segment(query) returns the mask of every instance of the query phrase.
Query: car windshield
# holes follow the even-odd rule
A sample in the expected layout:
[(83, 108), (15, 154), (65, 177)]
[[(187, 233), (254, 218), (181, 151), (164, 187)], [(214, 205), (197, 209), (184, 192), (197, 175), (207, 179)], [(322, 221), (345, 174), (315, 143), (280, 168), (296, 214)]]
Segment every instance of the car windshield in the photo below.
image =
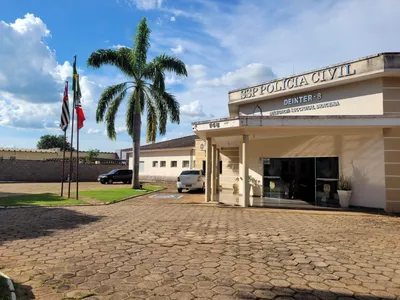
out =
[(113, 170), (108, 173), (107, 174), (111, 175), (116, 173), (116, 172), (120, 170), (116, 169), (114, 170)]
[(189, 171), (184, 171), (180, 174), (183, 175), (200, 175), (200, 171), (196, 170), (187, 170)]

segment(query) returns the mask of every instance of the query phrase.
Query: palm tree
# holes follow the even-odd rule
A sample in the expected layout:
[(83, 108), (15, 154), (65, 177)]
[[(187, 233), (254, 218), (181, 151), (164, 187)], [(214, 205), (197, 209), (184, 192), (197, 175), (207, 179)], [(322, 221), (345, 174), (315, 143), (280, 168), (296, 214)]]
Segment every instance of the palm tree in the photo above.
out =
[(165, 72), (172, 72), (179, 76), (187, 76), (187, 71), (184, 63), (178, 58), (165, 54), (160, 55), (147, 63), (147, 53), (150, 46), (149, 40), (150, 32), (144, 17), (138, 25), (134, 40), (133, 48), (123, 47), (115, 50), (111, 49), (100, 49), (92, 52), (86, 63), (90, 67), (99, 68), (103, 65), (111, 65), (116, 67), (130, 80), (119, 84), (108, 86), (102, 93), (97, 106), (96, 117), (97, 123), (105, 121), (108, 138), (116, 140), (115, 121), (117, 111), (124, 99), (127, 99), (126, 125), (128, 133), (132, 138), (133, 142), (132, 150), (134, 163), (133, 167), (132, 188), (136, 189), (140, 188), (139, 179), (139, 166), (141, 123), (142, 112), (147, 114), (146, 142), (155, 142), (158, 130), (160, 135), (165, 135), (168, 116), (172, 123), (179, 123), (180, 119), (179, 110), (179, 104), (173, 95), (167, 92), (165, 85)]

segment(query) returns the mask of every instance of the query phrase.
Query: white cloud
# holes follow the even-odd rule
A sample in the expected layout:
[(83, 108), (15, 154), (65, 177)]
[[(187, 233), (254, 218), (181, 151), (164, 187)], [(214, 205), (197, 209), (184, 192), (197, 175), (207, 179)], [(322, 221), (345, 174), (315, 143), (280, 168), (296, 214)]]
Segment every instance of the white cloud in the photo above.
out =
[[(57, 113), (61, 113), (61, 99), (58, 105), (54, 104), (38, 105), (15, 99), (3, 93), (0, 96), (0, 126), (31, 129), (54, 129), (58, 128), (58, 120), (61, 116)], [(5, 98), (8, 100), (1, 100), (1, 98)]]
[(117, 45), (112, 45), (111, 48), (114, 49), (118, 49), (122, 48), (127, 47), (127, 46), (119, 44), (115, 44)]
[[(116, 125), (115, 130), (117, 134), (122, 133), (127, 131), (127, 130), (126, 126), (117, 126)], [(107, 135), (107, 131), (106, 128), (103, 132), (103, 135)]]
[(171, 16), (170, 20), (171, 22), (175, 22), (176, 21), (176, 17), (175, 16)]
[(272, 72), (271, 68), (259, 63), (254, 63), (246, 66), (237, 70), (232, 72), (228, 72), (220, 77), (207, 80), (200, 80), (196, 83), (201, 86), (223, 86), (234, 87), (238, 88), (267, 81), (272, 79), (277, 76)]
[(400, 2), (396, 0), (377, 1), (373, 0), (355, 0), (325, 1), (309, 0), (297, 1), (283, 0), (279, 7), (261, 5), (256, 1), (247, 1), (241, 0), (237, 5), (231, 6), (227, 9), (224, 5), (207, 6), (207, 10), (201, 11), (203, 28), (204, 32), (212, 36), (217, 44), (227, 51), (224, 62), (229, 61), (239, 65), (245, 65), (255, 62), (259, 62), (271, 67), (278, 76), (288, 76), (295, 72), (301, 72), (335, 63), (385, 51), (398, 51), (400, 44), (398, 33), (400, 22), (397, 13), (400, 9)]
[(4, 144), (0, 144), (0, 148), (7, 148), (8, 149), (12, 148), (16, 148), (15, 145)]
[(173, 85), (182, 83), (182, 79), (174, 75), (170, 75), (170, 76), (167, 75), (165, 79), (165, 83), (168, 85)]
[(178, 45), (174, 48), (171, 48), (171, 51), (176, 54), (180, 54), (180, 53), (184, 52), (184, 49), (182, 45)]
[(127, 3), (131, 5), (135, 5), (137, 9), (146, 10), (159, 9), (163, 6), (162, 5), (163, 0), (126, 0)]
[(0, 91), (9, 93), (11, 97), (31, 102), (40, 103), (48, 103), (59, 101), (59, 96), (63, 83), (67, 76), (67, 71), (71, 70), (68, 62), (59, 66), (55, 58), (55, 53), (44, 43), (44, 39), (50, 37), (50, 32), (40, 18), (35, 17), (33, 14), (26, 14), (23, 19), (18, 19), (13, 23), (0, 22)]
[(197, 100), (185, 105), (184, 105), (180, 107), (180, 113), (187, 116), (192, 117), (201, 117), (205, 116), (205, 114), (203, 110), (203, 107), (199, 100)]
[(119, 133), (127, 131), (127, 130), (126, 126), (118, 126), (115, 128), (117, 133)]
[(97, 134), (101, 133), (101, 130), (99, 129), (89, 128), (87, 132), (89, 134)]
[[(0, 126), (40, 130), (51, 130), (58, 129), (61, 111), (62, 97), (66, 79), (71, 83), (72, 67), (69, 61), (59, 64), (56, 59), (55, 52), (46, 45), (44, 39), (51, 37), (48, 29), (41, 19), (31, 14), (26, 14), (23, 19), (18, 19), (13, 23), (0, 22), (0, 74)], [(80, 81), (82, 96), (82, 102), (86, 117), (88, 121), (93, 120), (95, 105), (103, 87), (86, 76), (81, 76)]]
[(203, 65), (199, 64), (195, 64), (193, 65), (186, 65), (187, 70), (188, 72), (188, 76), (192, 77), (196, 79), (203, 78), (206, 76), (206, 70), (207, 68)]

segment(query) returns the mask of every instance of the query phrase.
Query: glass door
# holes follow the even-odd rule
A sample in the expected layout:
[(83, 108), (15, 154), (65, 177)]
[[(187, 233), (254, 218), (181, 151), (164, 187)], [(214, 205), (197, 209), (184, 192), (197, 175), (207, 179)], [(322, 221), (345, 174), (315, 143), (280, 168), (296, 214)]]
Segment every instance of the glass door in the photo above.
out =
[(317, 157), (316, 160), (316, 206), (335, 207), (339, 207), (339, 201), (337, 193), (337, 185), (339, 177), (339, 170), (338, 157)]
[(315, 158), (264, 158), (264, 197), (291, 200), (299, 200), (307, 202), (313, 205), (315, 204)]
[(282, 164), (280, 159), (268, 158), (264, 158), (263, 163), (264, 168), (263, 189), (264, 193), (264, 197), (271, 198), (282, 198), (282, 194), (284, 190), (283, 185), (281, 178)]

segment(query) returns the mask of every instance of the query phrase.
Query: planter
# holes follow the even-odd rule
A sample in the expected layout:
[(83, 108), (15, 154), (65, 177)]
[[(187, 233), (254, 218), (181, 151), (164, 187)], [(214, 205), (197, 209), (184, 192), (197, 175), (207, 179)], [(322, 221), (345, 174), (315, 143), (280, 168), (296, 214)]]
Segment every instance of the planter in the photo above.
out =
[(339, 201), (342, 208), (348, 208), (349, 206), (350, 200), (352, 193), (352, 191), (344, 190), (337, 190), (339, 198)]

